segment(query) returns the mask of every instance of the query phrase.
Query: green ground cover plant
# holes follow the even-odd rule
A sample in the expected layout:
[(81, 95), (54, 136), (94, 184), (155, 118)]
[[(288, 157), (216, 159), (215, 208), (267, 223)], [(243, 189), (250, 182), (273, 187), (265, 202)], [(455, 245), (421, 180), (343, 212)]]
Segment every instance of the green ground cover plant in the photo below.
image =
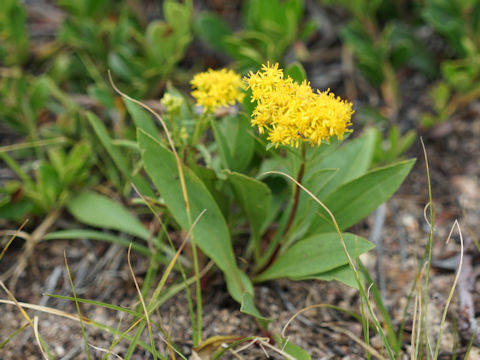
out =
[(447, 41), (450, 47), (452, 54), (440, 64), (441, 79), (430, 90), (433, 108), (433, 114), (424, 114), (421, 120), (423, 125), (430, 126), (447, 121), (455, 112), (471, 102), (479, 98), (480, 93), (478, 82), (480, 72), (478, 32), (479, 28), (478, 18), (480, 13), (480, 7), (477, 1), (463, 1), (452, 3), (444, 1), (432, 0), (426, 2), (422, 12), (423, 17), (427, 23)]

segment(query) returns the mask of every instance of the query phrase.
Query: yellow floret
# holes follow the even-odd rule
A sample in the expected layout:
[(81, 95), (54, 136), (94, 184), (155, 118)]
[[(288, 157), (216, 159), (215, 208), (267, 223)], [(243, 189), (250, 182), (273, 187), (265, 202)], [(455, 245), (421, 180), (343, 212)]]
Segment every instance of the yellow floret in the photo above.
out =
[(341, 140), (346, 132), (352, 132), (348, 128), (351, 124), (351, 117), (354, 112), (352, 104), (337, 97), (328, 91), (315, 93), (308, 82), (296, 83), (291, 77), (284, 78), (283, 70), (278, 68), (278, 64), (272, 65), (268, 64), (262, 66), (261, 70), (256, 73), (251, 72), (246, 79), (248, 86), (252, 91), (252, 102), (256, 101), (257, 105), (252, 114), (251, 126), (257, 126), (261, 134), (266, 129), (268, 133), (268, 140), (275, 144), (288, 144), (296, 147), (302, 142), (307, 142), (313, 145), (321, 145), (322, 141), (328, 141), (333, 135)]
[(237, 101), (239, 102), (243, 100), (244, 94), (242, 90), (244, 86), (240, 75), (231, 70), (224, 69), (218, 70), (209, 69), (208, 71), (195, 75), (190, 83), (193, 90), (191, 94), (196, 100), (196, 104), (203, 106), (205, 112), (212, 112), (223, 106), (233, 105)]

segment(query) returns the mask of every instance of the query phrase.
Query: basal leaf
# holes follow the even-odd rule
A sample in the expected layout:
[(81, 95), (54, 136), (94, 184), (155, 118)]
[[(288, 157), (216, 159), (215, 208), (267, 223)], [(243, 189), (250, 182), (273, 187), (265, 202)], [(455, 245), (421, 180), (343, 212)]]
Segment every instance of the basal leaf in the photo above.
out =
[(138, 175), (133, 175), (126, 158), (122, 152), (117, 147), (112, 144), (112, 141), (105, 126), (95, 114), (88, 112), (86, 115), (97, 136), (114, 162), (119, 171), (134, 184), (142, 194), (153, 197), (154, 195), (145, 179)]
[(249, 164), (254, 152), (254, 137), (250, 134), (251, 127), (248, 120), (243, 116), (238, 117), (225, 117), (218, 124), (215, 120), (211, 122), (216, 142), (218, 145), (220, 155), (224, 168), (234, 171), (243, 171)]
[[(340, 241), (339, 236), (335, 231), (330, 233), (316, 234), (298, 242), (278, 257), (274, 263), (254, 279), (256, 281), (264, 281), (279, 278), (298, 278), (325, 273), (348, 263), (348, 261)], [(375, 246), (364, 238), (348, 233), (343, 233), (343, 237), (350, 255), (353, 258), (373, 248)]]
[(149, 238), (149, 231), (142, 225), (140, 221), (129, 212), (124, 206), (108, 197), (98, 193), (90, 191), (84, 191), (75, 197), (67, 201), (66, 207), (72, 215), (78, 220), (85, 224), (97, 227), (118, 230), (130, 234), (147, 241)]
[(132, 118), (136, 127), (142, 129), (149, 134), (155, 137), (159, 138), (160, 136), (158, 129), (155, 124), (151, 116), (147, 111), (143, 109), (138, 105), (127, 99), (123, 99), (128, 112)]
[(253, 295), (249, 293), (245, 293), (242, 299), (241, 307), (240, 311), (243, 313), (250, 315), (256, 318), (260, 325), (265, 329), (267, 328), (269, 323), (270, 323), (274, 320), (263, 316), (255, 306), (254, 304), (254, 300)]
[(190, 209), (191, 219), (188, 218), (184, 197), (182, 192), (176, 160), (173, 153), (140, 129), (137, 134), (139, 144), (143, 151), (143, 159), (146, 170), (160, 193), (170, 213), (182, 228), (188, 230), (191, 224), (202, 211), (206, 210), (194, 228), (193, 233), (196, 243), (205, 254), (214, 261), (219, 268), (224, 272), (228, 288), (233, 298), (240, 303), (244, 292), (254, 293), (249, 279), (238, 269), (236, 262), (227, 225), (223, 216), (214, 199), (201, 180), (188, 168), (184, 166), (183, 171)]
[(292, 279), (297, 281), (306, 280), (310, 280), (314, 279), (316, 280), (333, 281), (337, 281), (342, 283), (353, 288), (358, 289), (358, 285), (354, 273), (349, 264), (346, 264), (332, 270), (325, 272), (302, 277), (294, 278)]
[(319, 162), (314, 159), (311, 164), (307, 164), (307, 171), (312, 172), (327, 168), (333, 169), (337, 168), (338, 171), (333, 179), (319, 192), (318, 197), (322, 199), (331, 192), (341, 185), (365, 173), (371, 165), (376, 137), (374, 131), (367, 131), (364, 135), (354, 140), (347, 142), (326, 157), (322, 158)]
[[(401, 161), (392, 165), (372, 170), (362, 176), (344, 184), (333, 192), (325, 199), (324, 203), (334, 215), (339, 226), (342, 231), (353, 225), (369, 214), (394, 194), (410, 171), (416, 159)], [(319, 209), (318, 214), (311, 226), (309, 233), (327, 232), (335, 230), (329, 216), (323, 209)]]
[(289, 76), (290, 77), (296, 82), (300, 84), (301, 83), (305, 80), (306, 80), (306, 72), (302, 65), (298, 62), (295, 62), (291, 64), (285, 69), (285, 77)]
[(233, 187), (239, 204), (245, 212), (249, 222), (252, 234), (257, 240), (261, 234), (261, 230), (269, 212), (271, 200), (271, 192), (268, 186), (262, 182), (242, 174), (234, 172), (228, 172), (227, 175), (229, 181)]
[[(51, 232), (44, 236), (43, 240), (76, 240), (84, 238), (111, 243), (123, 246), (127, 248), (131, 243), (130, 241), (126, 239), (113, 234), (101, 231), (85, 229), (71, 229), (67, 230), (62, 230)], [(132, 247), (133, 250), (145, 256), (149, 257), (153, 255), (151, 250), (146, 246), (136, 243), (132, 243)], [(159, 256), (158, 255), (157, 260), (162, 261), (162, 263), (166, 263), (165, 259)]]
[(309, 353), (297, 345), (293, 344), (289, 339), (283, 338), (280, 336), (276, 334), (274, 334), (274, 338), (276, 343), (281, 347), (283, 351), (292, 356), (297, 360), (311, 360)]
[[(317, 203), (306, 193), (302, 191), (299, 197), (298, 207), (294, 222), (288, 235), (288, 243), (292, 242), (303, 237), (305, 233), (308, 229), (313, 219), (317, 216), (316, 211)], [(304, 186), (316, 196), (318, 196), (319, 192), (333, 179), (338, 171), (338, 169), (320, 169), (315, 172), (310, 172), (303, 183)]]

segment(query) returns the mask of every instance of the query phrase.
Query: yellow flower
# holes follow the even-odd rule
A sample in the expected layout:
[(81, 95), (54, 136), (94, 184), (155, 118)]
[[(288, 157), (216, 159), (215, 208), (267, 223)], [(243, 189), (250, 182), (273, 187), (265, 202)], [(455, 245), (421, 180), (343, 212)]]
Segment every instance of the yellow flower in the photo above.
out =
[(278, 68), (278, 64), (272, 65), (268, 64), (262, 66), (261, 70), (256, 73), (251, 72), (246, 79), (248, 86), (252, 91), (252, 102), (256, 101), (257, 105), (252, 115), (251, 126), (257, 126), (261, 134), (266, 129), (268, 133), (268, 140), (275, 144), (287, 144), (297, 146), (302, 142), (307, 142), (312, 145), (321, 145), (322, 141), (327, 141), (334, 136), (341, 140), (346, 132), (350, 132), (351, 118), (354, 112), (352, 104), (337, 97), (328, 90), (324, 92), (313, 92), (309, 82), (295, 83), (291, 77), (284, 78), (283, 70)]
[(240, 75), (231, 70), (224, 69), (218, 70), (209, 69), (208, 71), (195, 75), (190, 83), (193, 90), (191, 94), (196, 100), (196, 104), (203, 106), (205, 112), (212, 112), (221, 107), (235, 104), (236, 101), (242, 101), (244, 96), (243, 89), (244, 85)]

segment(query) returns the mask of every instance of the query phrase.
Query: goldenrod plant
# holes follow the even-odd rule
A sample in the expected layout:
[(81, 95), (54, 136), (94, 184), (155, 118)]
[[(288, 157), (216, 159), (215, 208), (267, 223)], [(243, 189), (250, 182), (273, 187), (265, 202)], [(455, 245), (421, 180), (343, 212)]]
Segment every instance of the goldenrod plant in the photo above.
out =
[[(203, 130), (198, 138), (198, 123), (188, 126), (188, 119), (183, 119), (188, 145), (175, 144), (167, 127), (167, 140), (139, 127), (137, 136), (144, 166), (158, 193), (151, 200), (165, 205), (164, 216), (173, 219), (179, 228), (188, 229), (200, 212), (206, 210), (192, 232), (192, 241), (223, 271), (228, 289), (234, 299), (243, 304), (253, 295), (253, 283), (279, 278), (339, 280), (352, 286), (357, 286), (333, 222), (328, 213), (300, 188), (305, 187), (334, 214), (339, 229), (343, 231), (363, 218), (394, 193), (412, 167), (413, 160), (399, 162), (371, 170), (375, 136), (371, 131), (341, 145), (340, 140), (350, 132), (353, 105), (329, 92), (314, 92), (306, 80), (297, 83), (275, 64), (266, 64), (257, 72), (248, 74), (243, 80), (231, 70), (211, 70), (195, 76), (191, 83), (193, 96), (201, 107), (195, 115)], [(354, 258), (373, 247), (365, 238), (349, 233), (342, 233), (349, 255)], [(226, 116), (217, 115), (219, 108), (241, 101), (244, 96), (245, 110), (252, 101), (255, 107), (250, 115), (240, 110)], [(239, 264), (233, 250), (238, 247), (244, 248), (243, 263)], [(239, 241), (247, 223), (250, 240), (246, 244)], [(178, 148), (189, 153), (181, 163)], [(298, 184), (290, 183), (280, 172), (295, 179)], [(164, 103), (174, 103), (171, 98), (179, 94), (164, 97)], [(172, 106), (167, 116), (176, 108)]]
[[(437, 75), (436, 68), (417, 31), (428, 23), (447, 40), (456, 53), (435, 53), (444, 78), (434, 90), (434, 114), (449, 114), (478, 95), (478, 6), (471, 1), (453, 2), (430, 0), (412, 6), (411, 2), (365, 1), (335, 3), (335, 18), (347, 15), (338, 11), (338, 3), (351, 12), (352, 20), (339, 35), (348, 47), (341, 53), (329, 48), (328, 60), (316, 56), (327, 48), (314, 6), (321, 2), (298, 0), (247, 0), (232, 10), (238, 17), (232, 25), (227, 20), (229, 15), (189, 0), (147, 1), (148, 11), (132, 1), (92, 0), (41, 2), (60, 17), (46, 16), (20, 0), (7, 0), (0, 3), (0, 159), (10, 170), (3, 171), (0, 187), (0, 222), (13, 230), (2, 230), (3, 235), (12, 237), (1, 249), (0, 260), (12, 255), (9, 245), (22, 252), (15, 267), (11, 258), (3, 263), (10, 268), (1, 276), (11, 281), (0, 286), (10, 299), (0, 299), (0, 303), (16, 305), (26, 322), (0, 343), (0, 350), (26, 328), (31, 327), (45, 359), (55, 357), (40, 335), (37, 316), (31, 320), (24, 309), (39, 310), (78, 321), (82, 329), (94, 326), (115, 336), (104, 358), (111, 356), (117, 343), (127, 341), (126, 360), (139, 351), (159, 359), (182, 358), (187, 340), (178, 345), (157, 314), (165, 302), (184, 291), (191, 330), (192, 357), (219, 359), (232, 349), (256, 344), (289, 359), (311, 359), (307, 352), (293, 345), (285, 334), (270, 333), (277, 346), (252, 334), (216, 334), (205, 340), (202, 298), (211, 279), (222, 281), (241, 311), (254, 317), (262, 329), (267, 330), (272, 319), (263, 316), (256, 290), (260, 284), (278, 279), (338, 281), (359, 290), (360, 315), (334, 305), (318, 304), (300, 311), (319, 306), (344, 311), (352, 318), (362, 322), (363, 340), (347, 330), (335, 327), (366, 349), (366, 358), (397, 358), (405, 349), (405, 323), (410, 303), (408, 299), (400, 325), (394, 321), (359, 256), (373, 248), (373, 244), (353, 231), (353, 227), (395, 193), (413, 166), (414, 160), (397, 161), (416, 138), (413, 131), (401, 136), (405, 124), (392, 125), (385, 139), (378, 129), (363, 128), (377, 113), (393, 121), (400, 106), (396, 70), (408, 77), (417, 70), (428, 77)], [(108, 242), (128, 248), (124, 257), (139, 298), (132, 298), (129, 308), (113, 305), (120, 299), (110, 298), (109, 303), (80, 298), (82, 293), (74, 288), (79, 272), (69, 270), (67, 250), (65, 261), (74, 296), (54, 295), (77, 304), (77, 315), (16, 301), (14, 293), (32, 257), (40, 251), (39, 241), (72, 240), (67, 246), (81, 246), (79, 239)], [(387, 108), (364, 111), (346, 86), (347, 99), (337, 96), (344, 90), (333, 82), (330, 89), (315, 89), (296, 60), (304, 61), (310, 70), (331, 61), (339, 63), (352, 53), (362, 74), (382, 91)], [(433, 244), (434, 214), (430, 206), (430, 238), (412, 288), (414, 312), (411, 347), (412, 358), (438, 358), (439, 345), (433, 351), (428, 320), (429, 274)], [(109, 309), (126, 316), (117, 328), (94, 322), (80, 303)], [(86, 357), (95, 350), (88, 331), (82, 331)], [(146, 274), (135, 274), (132, 260), (141, 264)], [(373, 333), (380, 335), (381, 345), (368, 343)], [(370, 94), (370, 89), (360, 92), (361, 99)], [(36, 33), (37, 20), (45, 31)], [(25, 239), (20, 250), (15, 238)], [(345, 80), (356, 79), (347, 71)], [(381, 317), (377, 319), (371, 298)], [(145, 343), (145, 328), (151, 340)]]

